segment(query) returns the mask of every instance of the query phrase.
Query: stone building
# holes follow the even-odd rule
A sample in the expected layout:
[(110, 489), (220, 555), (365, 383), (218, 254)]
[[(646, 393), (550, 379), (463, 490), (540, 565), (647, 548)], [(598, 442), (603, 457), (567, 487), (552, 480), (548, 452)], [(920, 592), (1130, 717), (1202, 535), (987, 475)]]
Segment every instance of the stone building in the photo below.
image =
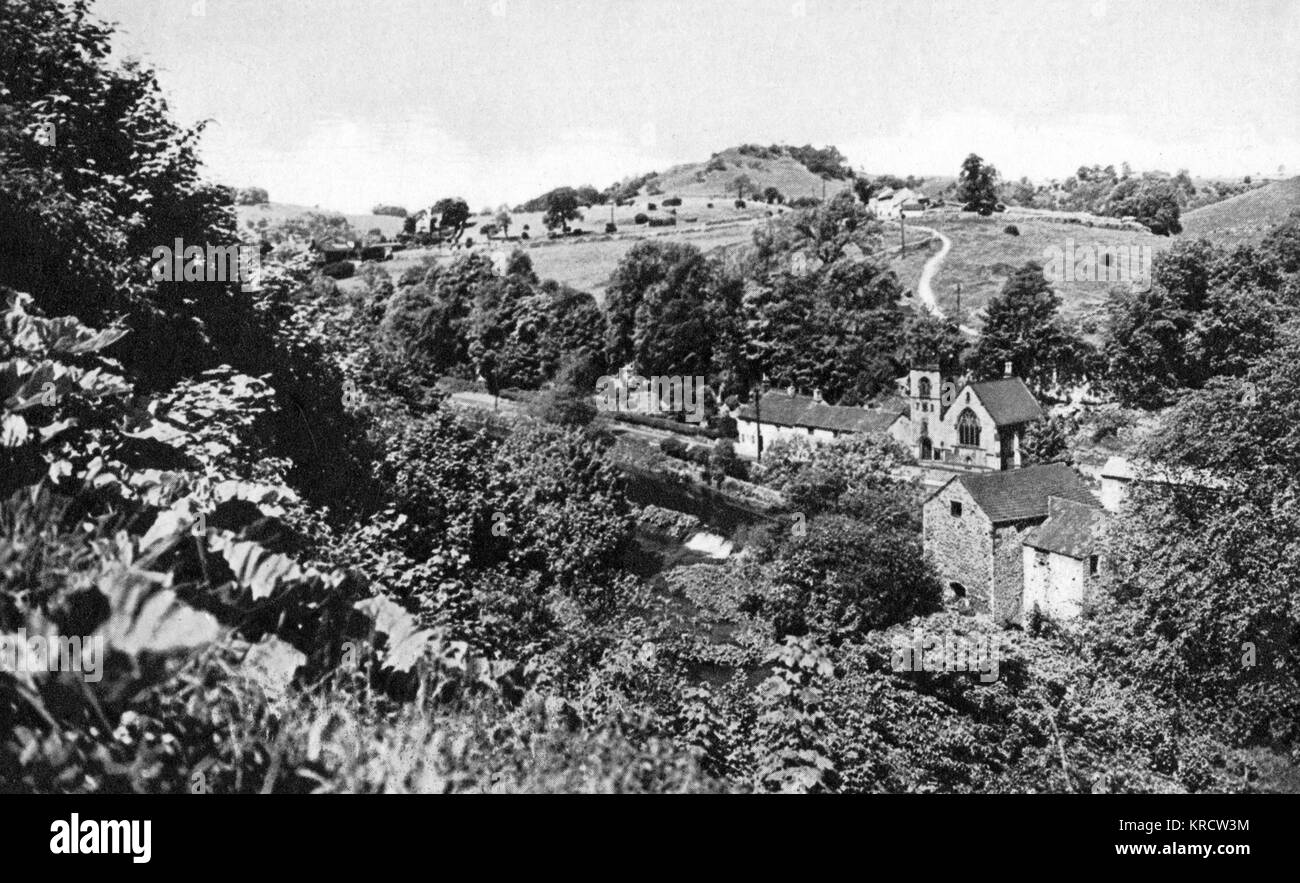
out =
[(757, 407), (752, 403), (744, 404), (737, 413), (737, 454), (752, 458), (758, 457), (761, 436), (762, 450), (766, 451), (778, 440), (802, 439), (813, 445), (836, 440), (846, 435), (868, 432), (885, 433), (906, 446), (906, 419), (903, 412), (826, 404), (818, 390), (812, 397), (800, 396), (788, 390), (763, 392)]
[(1023, 613), (1027, 615), (1037, 606), (1042, 612), (1058, 619), (1068, 619), (1078, 615), (1093, 601), (1094, 585), (1103, 567), (1101, 543), (1106, 514), (1095, 506), (1053, 496), (1048, 499), (1048, 519), (1028, 534), (1023, 545), (1024, 594), (1022, 602)]
[(909, 403), (906, 446), (921, 464), (932, 462), (974, 470), (1007, 470), (1021, 466), (1021, 445), (1027, 424), (1044, 418), (1044, 414), (1035, 397), (1021, 379), (1013, 375), (1008, 362), (1003, 378), (973, 382), (943, 374), (937, 364), (915, 368), (897, 382), (899, 391)]
[[(923, 541), (950, 596), (962, 599), (977, 613), (988, 615), (1000, 623), (1020, 622), (1024, 614), (1024, 544), (1049, 518), (1051, 497), (1097, 509), (1100, 505), (1081, 477), (1070, 467), (1061, 463), (1010, 470), (954, 475), (927, 498), (923, 507)], [(1054, 583), (1046, 591), (1053, 599), (1057, 591)], [(1035, 582), (1035, 593), (1043, 590)]]

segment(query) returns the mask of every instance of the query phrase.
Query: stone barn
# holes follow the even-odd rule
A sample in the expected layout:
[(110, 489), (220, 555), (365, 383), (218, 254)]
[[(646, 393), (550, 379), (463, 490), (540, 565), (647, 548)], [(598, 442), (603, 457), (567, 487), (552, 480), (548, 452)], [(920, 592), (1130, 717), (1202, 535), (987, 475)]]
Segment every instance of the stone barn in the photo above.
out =
[(1051, 464), (1004, 471), (956, 474), (928, 497), (923, 506), (923, 541), (950, 596), (962, 599), (977, 613), (990, 616), (998, 623), (1020, 622), (1024, 611), (1024, 545), (1027, 538), (1048, 519), (1052, 497), (1094, 508), (1100, 507), (1085, 481), (1067, 464)]

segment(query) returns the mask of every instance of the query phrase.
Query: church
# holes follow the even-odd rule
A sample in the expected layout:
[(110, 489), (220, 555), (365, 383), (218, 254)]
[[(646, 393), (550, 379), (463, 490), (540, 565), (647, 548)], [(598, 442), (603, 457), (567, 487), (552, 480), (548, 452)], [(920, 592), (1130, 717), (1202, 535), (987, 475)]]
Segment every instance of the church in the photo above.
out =
[(921, 465), (934, 464), (973, 471), (1014, 470), (1022, 465), (1021, 447), (1027, 425), (1043, 418), (1044, 414), (1035, 397), (1022, 380), (1014, 375), (1008, 361), (1003, 377), (975, 382), (944, 375), (938, 365), (919, 366), (897, 380), (898, 392), (908, 402), (906, 445)]

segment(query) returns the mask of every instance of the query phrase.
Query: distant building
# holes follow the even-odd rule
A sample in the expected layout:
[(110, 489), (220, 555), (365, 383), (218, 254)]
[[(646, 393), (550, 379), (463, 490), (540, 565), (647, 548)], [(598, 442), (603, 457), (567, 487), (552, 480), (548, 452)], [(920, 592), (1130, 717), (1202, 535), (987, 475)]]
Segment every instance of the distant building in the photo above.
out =
[[(1077, 593), (1071, 581), (1075, 570), (1062, 561), (1054, 568), (1051, 554), (1070, 556), (1088, 545), (1072, 541), (1081, 520), (1093, 524), (1067, 505), (1071, 503), (1098, 510), (1100, 505), (1082, 478), (1069, 465), (1052, 464), (1005, 471), (956, 474), (927, 498), (922, 511), (924, 548), (933, 560), (949, 596), (969, 605), (976, 613), (987, 615), (999, 623), (1022, 622), (1025, 609), (1025, 543), (1032, 538), (1049, 553), (1047, 572), (1034, 574), (1032, 600), (1055, 609), (1068, 609)], [(1055, 511), (1058, 519), (1049, 530), (1038, 532)], [(1052, 508), (1052, 497), (1061, 500)]]
[(1044, 414), (1035, 397), (1022, 380), (1012, 374), (1009, 362), (1003, 378), (974, 382), (943, 375), (938, 365), (916, 368), (897, 380), (898, 391), (909, 403), (905, 445), (921, 464), (938, 463), (973, 470), (1005, 470), (1021, 467), (1021, 446), (1027, 424), (1044, 418)]
[(906, 445), (905, 415), (900, 411), (879, 410), (826, 404), (818, 390), (810, 397), (796, 395), (792, 389), (784, 392), (774, 391), (763, 393), (756, 408), (752, 402), (742, 406), (737, 413), (737, 453), (755, 459), (758, 455), (761, 436), (762, 451), (766, 451), (778, 440), (801, 439), (812, 444), (833, 441), (847, 435), (874, 432), (886, 434)]
[(916, 217), (922, 214), (929, 203), (929, 198), (905, 188), (898, 190), (886, 188), (877, 193), (868, 200), (867, 207), (868, 211), (878, 218)]
[(1228, 483), (1225, 479), (1208, 471), (1183, 468), (1175, 468), (1155, 463), (1136, 463), (1120, 456), (1111, 456), (1099, 472), (1102, 505), (1109, 511), (1119, 511), (1133, 484), (1175, 486), (1187, 489), (1199, 489), (1210, 492), (1224, 489)]

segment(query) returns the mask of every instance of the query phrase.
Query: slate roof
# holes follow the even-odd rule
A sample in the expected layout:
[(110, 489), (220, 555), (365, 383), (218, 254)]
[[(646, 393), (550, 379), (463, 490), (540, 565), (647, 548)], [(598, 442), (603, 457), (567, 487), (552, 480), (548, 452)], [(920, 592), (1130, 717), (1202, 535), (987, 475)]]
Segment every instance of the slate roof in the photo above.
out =
[(1051, 498), (1049, 502), (1049, 518), (1027, 535), (1023, 543), (1034, 548), (1082, 560), (1093, 554), (1098, 546), (1101, 530), (1105, 521), (1105, 514), (1092, 506), (1061, 498)]
[[(903, 415), (898, 412), (869, 410), (857, 407), (835, 406), (806, 397), (777, 391), (764, 393), (761, 399), (761, 419), (764, 424), (805, 427), (842, 432), (884, 432)], [(740, 408), (739, 419), (754, 421), (756, 417), (754, 405), (746, 404)]]
[(969, 384), (997, 426), (1002, 426), (1033, 421), (1043, 417), (1043, 412), (1033, 395), (1019, 377), (1005, 377), (994, 380), (975, 382)]
[(1068, 465), (1058, 463), (1003, 471), (958, 475), (949, 481), (959, 481), (991, 521), (997, 524), (1030, 519), (1046, 518), (1049, 513), (1048, 497), (1059, 497), (1096, 508), (1101, 505), (1082, 478)]

